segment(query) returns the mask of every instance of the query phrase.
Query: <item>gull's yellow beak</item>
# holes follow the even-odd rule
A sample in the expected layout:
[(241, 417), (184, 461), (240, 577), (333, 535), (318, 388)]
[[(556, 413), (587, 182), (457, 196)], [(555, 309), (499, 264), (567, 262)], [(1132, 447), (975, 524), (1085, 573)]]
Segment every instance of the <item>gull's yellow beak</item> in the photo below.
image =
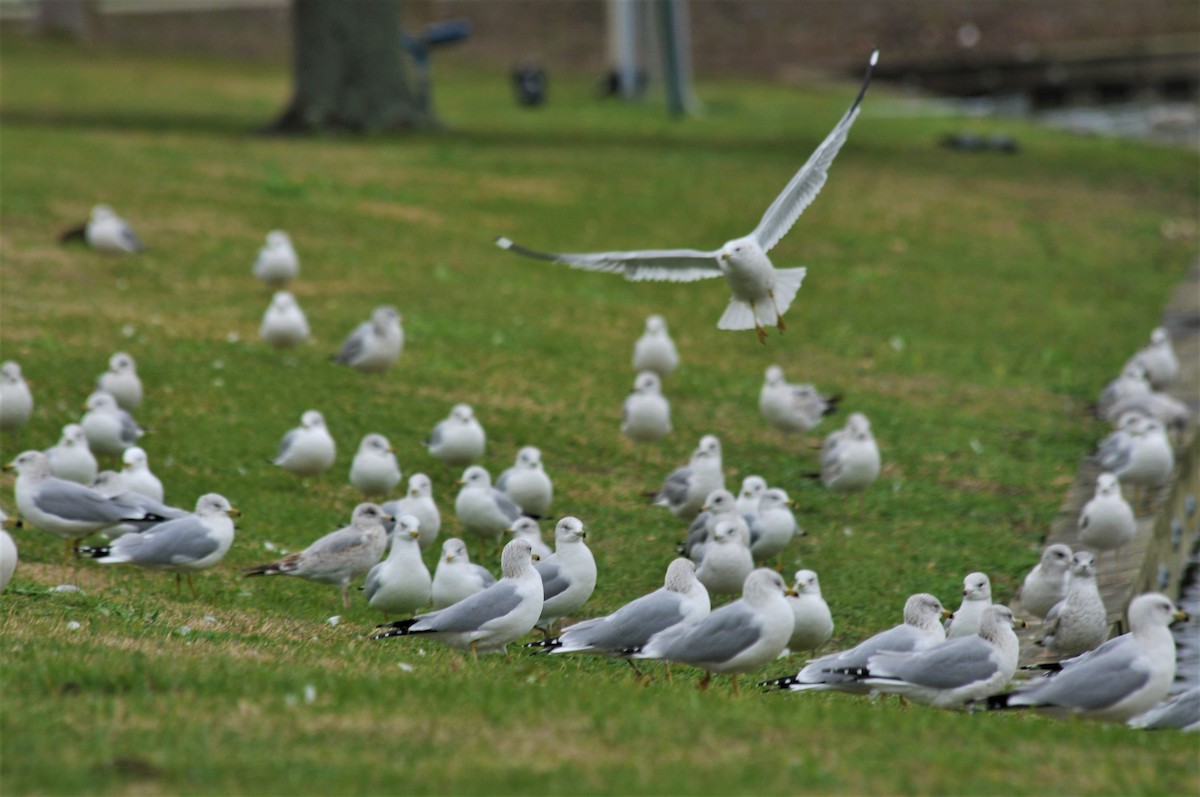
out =
[(1186, 612), (1182, 610), (1177, 610), (1173, 615), (1173, 620), (1177, 622), (1187, 622), (1191, 619), (1190, 615)]
[(540, 556), (536, 553), (532, 553), (531, 556), (532, 561), (540, 561)]
[(240, 510), (234, 507), (232, 507), (227, 511), (227, 515), (231, 517), (239, 517), (243, 514)]
[(387, 522), (395, 521), (395, 518), (392, 516), (387, 514), (383, 514), (380, 516), (382, 521)]
[(8, 463), (4, 463), (1, 467), (0, 465), (0, 470), (3, 470), (5, 472), (10, 472), (15, 470), (15, 466), (10, 462)]
[(954, 612), (948, 609), (943, 609), (940, 616), (944, 619), (948, 619), (954, 617)]
[(726, 261), (730, 259), (731, 255), (727, 252), (723, 251), (719, 256), (721, 260)]
[(797, 597), (800, 595), (794, 587), (787, 587), (784, 592), (785, 595), (791, 597)]
[(409, 536), (413, 539), (417, 539), (420, 533), (419, 529), (409, 530)]

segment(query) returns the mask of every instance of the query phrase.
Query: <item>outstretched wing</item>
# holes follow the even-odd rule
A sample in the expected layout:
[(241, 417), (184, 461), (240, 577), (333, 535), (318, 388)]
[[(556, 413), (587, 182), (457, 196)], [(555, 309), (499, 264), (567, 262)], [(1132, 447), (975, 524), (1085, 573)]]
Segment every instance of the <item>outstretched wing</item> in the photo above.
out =
[(878, 59), (878, 49), (871, 55), (863, 85), (851, 106), (833, 129), (769, 207), (751, 235), (765, 252), (773, 248), (790, 229), (801, 214), (813, 201), (825, 183), (829, 168), (844, 143), (857, 116), (860, 104), (868, 87), (873, 69)]
[(722, 276), (718, 263), (719, 251), (707, 252), (689, 249), (653, 250), (579, 254), (546, 253), (530, 249), (515, 243), (507, 238), (501, 237), (496, 239), (496, 244), (501, 248), (529, 257), (568, 265), (573, 268), (623, 274), (629, 281), (654, 281), (687, 282)]

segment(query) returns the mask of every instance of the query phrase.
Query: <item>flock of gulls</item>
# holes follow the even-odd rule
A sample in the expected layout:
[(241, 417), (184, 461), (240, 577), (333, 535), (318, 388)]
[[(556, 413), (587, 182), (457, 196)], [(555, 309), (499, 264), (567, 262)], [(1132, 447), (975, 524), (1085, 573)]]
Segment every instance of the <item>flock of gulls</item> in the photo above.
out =
[[(767, 691), (893, 694), (938, 708), (1033, 708), (1149, 727), (1200, 728), (1200, 690), (1192, 689), (1166, 702), (1175, 674), (1175, 644), (1168, 625), (1186, 617), (1161, 593), (1140, 594), (1128, 607), (1129, 633), (1110, 639), (1107, 614), (1096, 584), (1096, 560), (1130, 542), (1137, 533), (1135, 505), (1146, 509), (1174, 471), (1173, 433), (1187, 428), (1189, 409), (1162, 390), (1178, 377), (1179, 364), (1166, 331), (1160, 328), (1100, 396), (1096, 412), (1115, 427), (1095, 455), (1104, 471), (1079, 518), (1076, 549), (1051, 544), (1025, 580), (1019, 599), (1021, 614), (993, 601), (988, 575), (974, 572), (964, 578), (961, 605), (952, 613), (932, 594), (909, 596), (900, 623), (845, 650), (818, 655), (834, 633), (834, 621), (813, 570), (798, 570), (789, 583), (777, 572), (782, 553), (801, 530), (787, 492), (756, 475), (745, 477), (736, 495), (726, 488), (720, 439), (705, 434), (687, 463), (667, 475), (651, 500), (679, 520), (681, 541), (659, 588), (606, 615), (563, 625), (583, 612), (599, 581), (586, 526), (574, 515), (557, 519), (552, 547), (542, 540), (539, 521), (553, 517), (554, 487), (538, 448), (526, 445), (497, 480), (480, 464), (488, 435), (469, 404), (455, 405), (424, 441), (429, 457), (463, 470), (452, 511), (464, 537), (446, 537), (432, 575), (421, 554), (439, 540), (443, 520), (428, 474), (413, 473), (401, 498), (392, 498), (403, 479), (394, 449), (381, 433), (363, 436), (348, 477), (363, 498), (345, 526), (292, 553), (244, 570), (245, 577), (290, 576), (339, 588), (342, 604), (350, 607), (359, 578), (363, 599), (386, 619), (371, 638), (423, 636), (475, 655), (506, 650), (536, 629), (543, 639), (525, 644), (536, 655), (590, 654), (624, 660), (641, 677), (638, 662), (653, 659), (702, 669), (702, 689), (716, 673), (736, 678), (790, 653), (809, 656), (799, 671), (758, 684)], [(144, 398), (133, 356), (118, 351), (99, 376), (82, 417), (46, 450), (27, 449), (4, 467), (17, 472), (13, 493), (22, 524), (63, 539), (65, 556), (175, 573), (177, 584), (220, 563), (234, 542), (236, 509), (216, 492), (199, 497), (192, 512), (165, 504), (163, 484), (152, 472), (134, 413)], [(500, 238), (501, 247), (575, 267), (623, 273), (628, 279), (685, 281), (724, 275), (733, 292), (721, 329), (780, 328), (805, 269), (775, 270), (766, 256), (817, 194), (855, 119), (871, 69), (849, 111), (777, 198), (754, 231), (711, 252), (683, 249), (572, 255), (541, 254)], [(633, 346), (634, 389), (625, 401), (620, 431), (638, 444), (671, 434), (670, 406), (662, 387), (681, 360), (663, 317), (653, 314)], [(272, 231), (253, 266), (253, 275), (276, 291), (259, 328), (262, 341), (281, 349), (301, 345), (309, 336), (308, 320), (285, 286), (299, 276), (299, 258), (286, 232)], [(857, 411), (823, 441), (816, 478), (830, 491), (862, 494), (879, 476), (882, 459), (867, 417)], [(765, 373), (758, 404), (764, 421), (787, 434), (813, 432), (843, 401), (808, 384), (791, 384), (774, 364)], [(362, 372), (382, 372), (399, 360), (405, 343), (399, 312), (383, 305), (348, 335), (333, 361)], [(319, 477), (333, 467), (337, 444), (315, 408), (283, 437), (271, 463), (301, 478)], [(86, 227), (70, 232), (100, 251), (134, 253), (143, 247), (128, 225), (107, 207), (98, 205)], [(17, 362), (0, 365), (0, 430), (13, 431), (30, 420), (35, 403)], [(1017, 624), (1038, 621), (1049, 664), (1008, 692), (1018, 669)], [(0, 591), (6, 587), (18, 560), (11, 535), (0, 533)], [(464, 536), (500, 558), (500, 577), (470, 559)], [(100, 460), (121, 461), (121, 470), (100, 470)], [(98, 532), (104, 542), (83, 544)]]

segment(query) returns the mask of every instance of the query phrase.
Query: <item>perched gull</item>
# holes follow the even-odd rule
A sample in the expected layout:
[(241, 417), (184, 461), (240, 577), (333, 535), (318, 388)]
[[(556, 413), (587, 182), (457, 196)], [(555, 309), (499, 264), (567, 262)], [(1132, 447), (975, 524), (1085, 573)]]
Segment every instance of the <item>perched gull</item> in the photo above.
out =
[(794, 620), (793, 631), (787, 646), (792, 651), (815, 651), (830, 639), (835, 628), (830, 609), (822, 596), (817, 575), (814, 571), (805, 569), (796, 572), (794, 579), (793, 590), (796, 594), (787, 598), (793, 612)]
[(56, 445), (45, 451), (49, 461), (51, 476), (88, 486), (92, 485), (99, 470), (97, 461), (90, 449), (87, 438), (82, 427), (78, 424), (67, 424), (62, 429), (61, 437)]
[(0, 430), (10, 430), (18, 428), (26, 423), (32, 415), (33, 407), (32, 394), (22, 375), (20, 365), (13, 361), (5, 361), (0, 367)]
[(634, 372), (651, 371), (664, 378), (670, 375), (679, 365), (679, 356), (674, 343), (669, 334), (666, 323), (662, 316), (656, 314), (648, 316), (645, 322), (645, 331), (635, 344), (632, 362)]
[(143, 402), (143, 387), (136, 369), (136, 364), (132, 356), (124, 352), (117, 352), (110, 357), (107, 370), (100, 374), (96, 381), (96, 390), (108, 393), (114, 397), (121, 408), (127, 411), (133, 411)]
[(819, 478), (828, 489), (837, 492), (857, 492), (861, 493), (877, 479), (881, 468), (880, 452), (873, 436), (869, 420), (862, 413), (853, 413), (848, 419), (843, 429), (831, 433), (824, 442), (821, 454), (821, 470), (819, 474), (807, 474), (812, 478)]
[[(746, 517), (738, 511), (736, 501), (730, 491), (718, 489), (709, 494), (701, 508), (701, 512), (690, 524), (684, 546), (678, 551), (698, 564), (703, 560), (713, 539), (716, 526), (721, 520), (726, 520), (739, 531), (748, 546), (750, 537), (750, 532)], [(744, 572), (732, 588), (732, 593), (740, 592), (741, 584), (744, 579)]]
[(693, 665), (706, 671), (699, 688), (706, 689), (713, 673), (729, 673), (732, 677), (734, 692), (738, 690), (737, 675), (755, 668), (777, 657), (785, 648), (793, 630), (793, 613), (785, 598), (791, 591), (777, 572), (763, 568), (751, 572), (745, 579), (742, 598), (715, 610), (698, 622), (684, 626), (675, 626), (652, 636), (644, 645), (622, 653), (636, 659), (659, 659)]
[(487, 588), (496, 581), (495, 577), (485, 568), (470, 561), (466, 545), (462, 539), (452, 537), (444, 541), (442, 548), (442, 554), (433, 577), (431, 591), (434, 609), (441, 609), (458, 602)]
[(528, 542), (516, 538), (504, 547), (501, 558), (502, 578), (481, 591), (445, 608), (379, 627), (389, 629), (375, 634), (372, 639), (382, 639), (396, 636), (427, 635), (455, 649), (469, 650), (473, 656), (479, 653), (505, 650), (507, 645), (532, 630), (541, 612), (543, 599), (541, 578), (533, 567), (532, 553)]
[(124, 450), (134, 445), (143, 432), (130, 414), (119, 406), (116, 400), (111, 394), (101, 391), (96, 391), (89, 396), (86, 402), (87, 411), (79, 422), (87, 437), (90, 449), (95, 453), (104, 456), (121, 456)]
[(364, 594), (371, 607), (384, 613), (385, 617), (394, 614), (408, 614), (429, 602), (431, 595), (432, 580), (429, 572), (422, 560), (419, 545), (419, 521), (414, 515), (404, 515), (395, 519), (395, 528), (392, 534), (390, 553), (385, 560), (373, 566), (368, 573), (363, 586)]
[(1126, 413), (1134, 413), (1155, 418), (1161, 422), (1166, 428), (1179, 434), (1184, 433), (1190, 424), (1192, 413), (1187, 403), (1163, 392), (1153, 392), (1124, 399), (1113, 406), (1106, 420), (1119, 422)]
[(697, 515), (711, 492), (724, 489), (724, 476), (722, 468), (721, 446), (718, 438), (712, 435), (705, 435), (692, 455), (687, 466), (676, 469), (665, 480), (662, 488), (654, 497), (654, 505), (667, 507), (675, 516), (689, 521)]
[(387, 543), (387, 536), (382, 522), (389, 518), (376, 504), (364, 503), (355, 507), (350, 525), (321, 537), (302, 551), (290, 554), (277, 561), (248, 568), (243, 571), (246, 577), (265, 575), (286, 575), (300, 577), (314, 582), (334, 585), (340, 588), (344, 607), (348, 608), (350, 604), (348, 585), (352, 579), (365, 574), (379, 562)]
[(308, 339), (310, 331), (306, 316), (294, 296), (288, 291), (280, 291), (275, 293), (263, 316), (259, 331), (260, 338), (267, 344), (276, 348), (284, 349), (296, 347)]
[(410, 514), (418, 519), (420, 526), (419, 546), (424, 549), (430, 546), (436, 539), (440, 531), (441, 517), (432, 495), (432, 483), (425, 473), (415, 473), (408, 479), (408, 492), (403, 498), (385, 503), (382, 507), (386, 513), (394, 517)]
[(17, 456), (5, 469), (15, 469), (18, 475), (14, 487), (17, 508), (23, 518), (31, 525), (65, 540), (65, 552), (69, 558), (74, 541), (127, 520), (145, 520), (148, 514), (135, 504), (120, 497), (110, 498), (90, 488), (51, 476), (48, 459), (44, 453), (37, 451), (26, 451)]
[(1072, 551), (1067, 545), (1055, 544), (1047, 547), (1042, 553), (1039, 564), (1033, 568), (1024, 580), (1020, 595), (1020, 603), (1023, 610), (1038, 617), (1044, 618), (1051, 609), (1065, 597), (1070, 575), (1070, 568), (1072, 560)]
[(1107, 384), (1103, 389), (1096, 405), (1096, 413), (1099, 418), (1112, 422), (1119, 419), (1118, 406), (1126, 402), (1146, 397), (1154, 390), (1146, 376), (1145, 367), (1140, 363), (1135, 361), (1126, 365), (1118, 377)]
[(252, 275), (272, 288), (280, 287), (298, 276), (300, 262), (289, 235), (283, 230), (272, 230), (266, 236), (266, 241), (259, 251), (252, 269)]
[(11, 580), (17, 566), (19, 558), (17, 549), (14, 541), (4, 526), (7, 525), (8, 517), (4, 510), (0, 508), (0, 593), (4, 592)]
[(1174, 453), (1161, 421), (1154, 418), (1144, 417), (1129, 424), (1127, 438), (1122, 441), (1118, 440), (1114, 446), (1105, 450), (1103, 444), (1099, 459), (1100, 466), (1118, 477), (1122, 483), (1143, 490), (1161, 487), (1169, 481), (1174, 470)]
[[(578, 653), (592, 653), (615, 657), (624, 657), (625, 651), (645, 645), (654, 634), (676, 626), (685, 627), (701, 620), (710, 613), (710, 600), (706, 588), (695, 578), (695, 565), (689, 560), (681, 558), (672, 561), (667, 570), (663, 587), (626, 604), (612, 614), (574, 624), (563, 631), (557, 638), (529, 643), (525, 647), (537, 648), (553, 654)], [(637, 669), (627, 657), (629, 664)]]
[(759, 475), (750, 475), (743, 479), (741, 489), (736, 498), (736, 508), (738, 513), (744, 515), (757, 512), (762, 497), (768, 488), (768, 483)]
[(758, 225), (749, 235), (731, 240), (712, 251), (685, 249), (632, 251), (585, 254), (557, 254), (534, 251), (501, 237), (495, 241), (500, 247), (526, 256), (548, 260), (581, 269), (622, 273), (629, 280), (686, 282), (724, 275), (733, 295), (729, 304), (717, 327), (729, 330), (754, 329), (765, 343), (765, 326), (776, 324), (781, 331), (786, 327), (783, 317), (799, 288), (806, 272), (804, 268), (780, 270), (773, 266), (767, 254), (790, 229), (806, 207), (812, 202), (826, 181), (828, 170), (844, 142), (856, 117), (879, 54), (876, 50), (871, 56), (864, 83), (850, 108), (768, 208)]
[(780, 554), (794, 536), (798, 536), (804, 533), (798, 526), (791, 508), (793, 503), (786, 492), (779, 488), (771, 488), (763, 494), (757, 511), (747, 516), (746, 521), (749, 527), (749, 543), (751, 552), (756, 562), (762, 562)]
[(1127, 722), (1129, 727), (1148, 730), (1175, 729), (1191, 732), (1200, 731), (1200, 686), (1194, 686), (1155, 706), (1145, 713), (1135, 716)]
[(723, 519), (716, 523), (712, 536), (712, 541), (707, 545), (703, 558), (697, 568), (697, 576), (711, 594), (737, 594), (747, 575), (753, 570), (754, 564), (749, 547), (744, 522), (740, 526), (730, 519)]
[(542, 560), (552, 556), (553, 551), (543, 540), (538, 521), (531, 517), (523, 516), (518, 518), (508, 530), (517, 538), (525, 539), (530, 543), (533, 553)]
[(1157, 390), (1172, 384), (1178, 376), (1180, 368), (1180, 362), (1174, 350), (1170, 336), (1165, 327), (1158, 327), (1152, 331), (1149, 343), (1135, 354), (1131, 361), (1141, 366), (1150, 384)]
[(545, 517), (549, 509), (553, 496), (552, 482), (544, 469), (540, 449), (527, 445), (519, 450), (514, 465), (502, 472), (495, 485), (497, 489), (504, 493), (518, 505), (525, 514), (538, 517)]
[(116, 214), (108, 205), (101, 204), (93, 207), (90, 218), (85, 227), (84, 236), (89, 246), (98, 251), (116, 254), (134, 253), (142, 251), (144, 247), (127, 222)]
[(1110, 473), (1101, 473), (1097, 479), (1094, 497), (1083, 507), (1078, 520), (1079, 541), (1086, 547), (1096, 550), (1116, 550), (1132, 540), (1138, 529), (1133, 509), (1123, 496), (1118, 478)]
[(978, 634), (984, 613), (992, 603), (990, 580), (986, 574), (974, 571), (963, 579), (962, 601), (958, 609), (946, 623), (947, 639)]
[(633, 389), (623, 402), (621, 432), (636, 442), (648, 442), (661, 439), (672, 431), (669, 402), (662, 394), (660, 377), (654, 372), (646, 371), (638, 374), (634, 382)]
[(1016, 671), (1020, 643), (1012, 628), (1017, 621), (1008, 607), (997, 604), (988, 606), (981, 616), (978, 633), (954, 638), (927, 649), (914, 652), (880, 652), (870, 657), (866, 666), (849, 673), (874, 691), (901, 695), (914, 701), (941, 708), (959, 707), (996, 693), (1007, 685)]
[(451, 465), (466, 465), (481, 458), (484, 454), (486, 443), (485, 431), (476, 418), (471, 407), (466, 404), (458, 404), (453, 407), (449, 416), (437, 424), (425, 442), (430, 454), (444, 463)]
[(326, 427), (322, 414), (315, 410), (308, 410), (301, 416), (301, 425), (287, 432), (282, 439), (273, 463), (299, 476), (313, 476), (321, 474), (332, 466), (336, 455), (336, 445)]
[(1104, 604), (1096, 585), (1094, 559), (1091, 553), (1077, 550), (1072, 557), (1071, 576), (1064, 599), (1048, 611), (1042, 639), (1038, 641), (1052, 653), (1061, 657), (1074, 656), (1096, 648), (1107, 638), (1109, 628)]
[(466, 532), (487, 539), (498, 540), (522, 514), (520, 509), (509, 497), (492, 487), (488, 471), (480, 466), (471, 466), (465, 470), (460, 481), (462, 486), (455, 500), (455, 513)]
[(1176, 661), (1175, 640), (1168, 627), (1172, 622), (1189, 619), (1165, 596), (1154, 592), (1135, 597), (1127, 610), (1131, 632), (1110, 640), (1098, 649), (1062, 663), (1062, 671), (1014, 692), (989, 697), (987, 705), (989, 709), (1033, 707), (1080, 715), (1101, 720), (1124, 722), (1151, 709), (1167, 695), (1175, 676)]
[(776, 364), (766, 369), (764, 382), (759, 395), (759, 408), (762, 415), (772, 426), (785, 432), (794, 433), (807, 433), (817, 426), (825, 416), (836, 412), (841, 396), (823, 396), (812, 384), (791, 384), (786, 381), (782, 369)]
[(536, 626), (547, 634), (554, 622), (577, 611), (591, 596), (596, 585), (597, 571), (595, 560), (585, 541), (587, 533), (582, 522), (577, 518), (568, 516), (561, 519), (555, 528), (555, 553), (544, 560), (536, 563), (535, 568), (542, 580), (544, 602)]
[(760, 683), (762, 687), (795, 691), (821, 691), (834, 690), (865, 694), (869, 689), (848, 673), (853, 670), (866, 667), (871, 657), (881, 652), (904, 652), (925, 650), (945, 641), (945, 632), (941, 620), (951, 614), (934, 595), (919, 593), (909, 597), (904, 605), (903, 623), (870, 637), (852, 648), (810, 661), (795, 675)]
[(382, 372), (398, 360), (403, 348), (404, 336), (401, 324), (402, 319), (395, 307), (385, 305), (375, 308), (370, 319), (357, 326), (343, 343), (339, 352), (332, 357), (334, 362), (352, 367), (363, 372)]
[(93, 547), (76, 547), (76, 555), (94, 558), (102, 564), (130, 564), (149, 569), (176, 573), (177, 591), (183, 574), (187, 575), (189, 585), (195, 595), (192, 573), (213, 567), (223, 559), (233, 542), (235, 531), (232, 518), (240, 514), (224, 496), (210, 492), (198, 499), (194, 513), (161, 523), (140, 534), (124, 534), (110, 545)]
[(349, 477), (350, 483), (365, 496), (386, 496), (401, 480), (402, 475), (395, 456), (394, 449), (386, 438), (382, 434), (372, 433), (364, 436), (352, 463)]
[(150, 469), (146, 452), (140, 447), (135, 446), (125, 450), (122, 456), (123, 466), (121, 475), (130, 490), (160, 502), (164, 501), (164, 489), (161, 481)]

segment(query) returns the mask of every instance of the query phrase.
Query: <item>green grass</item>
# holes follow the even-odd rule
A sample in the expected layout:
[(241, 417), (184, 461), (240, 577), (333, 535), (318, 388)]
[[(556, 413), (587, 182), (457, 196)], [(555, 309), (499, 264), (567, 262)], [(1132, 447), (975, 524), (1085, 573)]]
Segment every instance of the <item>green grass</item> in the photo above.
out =
[[(269, 139), (254, 134), (287, 99), (288, 77), (280, 68), (91, 52), (7, 36), (3, 39), (0, 342), (32, 382), (38, 409), (29, 426), (2, 439), (5, 460), (24, 448), (49, 446), (79, 407), (111, 351), (130, 350), (147, 386), (145, 447), (174, 504), (217, 490), (244, 511), (236, 543), (222, 566), (197, 578), (200, 598), (177, 594), (170, 576), (79, 566), (74, 595), (48, 591), (61, 581), (58, 541), (29, 528), (16, 533), (23, 561), (0, 605), (3, 675), (0, 748), (5, 793), (1045, 793), (1195, 794), (1199, 769), (1194, 738), (1024, 716), (970, 716), (836, 696), (782, 697), (692, 688), (698, 674), (677, 667), (675, 682), (637, 686), (623, 664), (596, 660), (486, 657), (475, 665), (427, 640), (365, 641), (377, 617), (360, 601), (343, 613), (335, 590), (289, 579), (242, 581), (237, 569), (267, 559), (266, 540), (294, 550), (344, 522), (357, 499), (345, 478), (359, 437), (370, 430), (390, 436), (406, 473), (428, 471), (451, 534), (454, 471), (430, 460), (418, 442), (455, 401), (470, 401), (490, 433), (486, 464), (495, 474), (523, 444), (538, 444), (556, 484), (555, 512), (583, 518), (601, 570), (587, 615), (604, 612), (659, 584), (682, 524), (640, 500), (707, 432), (721, 435), (730, 484), (757, 472), (798, 498), (807, 535), (789, 548), (786, 565), (817, 569), (843, 646), (895, 622), (909, 592), (932, 591), (953, 604), (965, 573), (984, 568), (1005, 600), (1033, 561), (1080, 458), (1104, 431), (1085, 406), (1147, 334), (1195, 249), (1195, 239), (1163, 236), (1164, 223), (1197, 219), (1197, 158), (1195, 152), (1061, 134), (1016, 123), (891, 116), (898, 99), (875, 86), (822, 194), (773, 253), (775, 264), (810, 266), (784, 335), (767, 342), (714, 329), (729, 294), (723, 284), (642, 285), (520, 260), (491, 246), (497, 233), (548, 250), (715, 244), (751, 229), (768, 202), (845, 109), (852, 85), (797, 89), (729, 81), (698, 86), (708, 112), (684, 123), (665, 119), (657, 106), (597, 102), (586, 79), (557, 75), (546, 108), (517, 109), (502, 75), (441, 68), (435, 89), (446, 132), (398, 138)], [(764, 368), (775, 361), (871, 416), (887, 464), (862, 514), (799, 477), (814, 466), (814, 451), (765, 427), (755, 406)], [(686, 365), (666, 383), (677, 431), (660, 446), (636, 450), (617, 434), (632, 344), (649, 312), (667, 316)], [(256, 341), (268, 295), (248, 274), (265, 231), (289, 229), (303, 260), (296, 292), (316, 333), (312, 345), (283, 356)], [(376, 379), (335, 367), (326, 360), (348, 330), (384, 300), (404, 312), (408, 345), (400, 365)], [(337, 465), (324, 479), (300, 482), (265, 462), (306, 408), (321, 408), (340, 446)], [(136, 258), (110, 258), (54, 241), (102, 200), (130, 219), (151, 249)], [(935, 146), (940, 134), (964, 128), (1011, 131), (1023, 147), (1019, 156), (958, 155)], [(785, 674), (797, 664), (780, 662), (742, 680)]]

